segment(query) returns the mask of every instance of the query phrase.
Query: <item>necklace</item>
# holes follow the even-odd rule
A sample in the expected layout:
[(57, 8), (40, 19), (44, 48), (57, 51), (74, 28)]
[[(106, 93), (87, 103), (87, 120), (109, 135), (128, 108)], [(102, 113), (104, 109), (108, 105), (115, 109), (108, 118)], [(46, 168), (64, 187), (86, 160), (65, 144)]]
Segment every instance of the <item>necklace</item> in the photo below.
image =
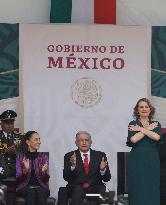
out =
[(149, 126), (149, 121), (142, 121), (140, 120), (142, 125), (143, 125), (144, 129), (145, 128)]

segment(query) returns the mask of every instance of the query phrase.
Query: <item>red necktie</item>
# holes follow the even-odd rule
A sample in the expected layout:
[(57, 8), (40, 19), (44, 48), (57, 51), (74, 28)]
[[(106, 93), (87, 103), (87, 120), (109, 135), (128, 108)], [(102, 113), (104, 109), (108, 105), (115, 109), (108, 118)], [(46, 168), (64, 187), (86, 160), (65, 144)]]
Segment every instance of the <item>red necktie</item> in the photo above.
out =
[(88, 154), (83, 154), (84, 158), (84, 168), (86, 175), (88, 175), (89, 169), (88, 156)]
[[(86, 175), (88, 175), (89, 169), (88, 156), (88, 154), (83, 154), (84, 158), (84, 168)], [(89, 187), (89, 183), (88, 182), (84, 182), (83, 184), (83, 188), (88, 188)]]

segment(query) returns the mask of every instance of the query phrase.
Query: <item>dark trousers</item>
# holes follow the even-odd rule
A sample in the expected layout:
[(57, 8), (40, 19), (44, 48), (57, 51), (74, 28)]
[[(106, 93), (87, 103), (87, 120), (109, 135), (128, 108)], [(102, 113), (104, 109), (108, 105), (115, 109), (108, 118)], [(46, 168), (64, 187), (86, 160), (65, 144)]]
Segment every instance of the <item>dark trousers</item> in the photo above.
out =
[(161, 169), (160, 182), (160, 205), (166, 205), (166, 169), (162, 170)]
[(18, 196), (24, 197), (26, 201), (26, 205), (47, 205), (47, 198), (49, 195), (49, 191), (42, 187), (33, 188), (27, 187), (24, 188), (17, 193)]
[(104, 184), (102, 184), (98, 185), (92, 186), (86, 189), (83, 188), (82, 185), (71, 186), (63, 187), (60, 188), (58, 194), (58, 205), (68, 205), (68, 199), (71, 198), (71, 205), (82, 205), (83, 203), (83, 199), (84, 199), (86, 194), (89, 193), (98, 193), (102, 195), (104, 195), (106, 189)]

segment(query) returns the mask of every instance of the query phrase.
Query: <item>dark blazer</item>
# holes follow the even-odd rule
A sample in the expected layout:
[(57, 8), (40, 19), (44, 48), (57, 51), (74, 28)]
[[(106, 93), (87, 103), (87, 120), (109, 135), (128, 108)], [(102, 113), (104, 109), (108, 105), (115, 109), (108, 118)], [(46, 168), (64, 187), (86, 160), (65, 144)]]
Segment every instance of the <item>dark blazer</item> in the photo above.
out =
[(159, 152), (160, 162), (160, 203), (161, 205), (165, 205), (166, 203), (166, 133), (165, 133), (161, 136), (163, 136), (163, 144), (159, 144), (158, 148)]
[[(107, 167), (104, 175), (102, 176), (100, 172), (100, 164), (103, 156), (107, 161), (106, 154), (103, 152), (97, 151), (90, 149), (90, 155), (89, 172), (87, 176), (85, 173), (83, 163), (81, 156), (81, 154), (79, 150), (77, 150), (67, 153), (64, 158), (64, 166), (63, 175), (64, 179), (69, 183), (67, 184), (72, 186), (77, 185), (82, 185), (86, 180), (90, 185), (91, 186), (103, 184), (103, 181), (106, 182), (110, 180), (111, 178), (109, 167)], [(75, 152), (77, 160), (75, 169), (72, 171), (71, 172), (71, 167), (70, 158), (74, 153)]]
[(162, 133), (163, 139), (163, 143), (161, 144), (159, 144), (158, 149), (159, 150), (160, 162), (161, 168), (165, 168), (166, 170), (166, 133), (164, 133), (163, 135)]

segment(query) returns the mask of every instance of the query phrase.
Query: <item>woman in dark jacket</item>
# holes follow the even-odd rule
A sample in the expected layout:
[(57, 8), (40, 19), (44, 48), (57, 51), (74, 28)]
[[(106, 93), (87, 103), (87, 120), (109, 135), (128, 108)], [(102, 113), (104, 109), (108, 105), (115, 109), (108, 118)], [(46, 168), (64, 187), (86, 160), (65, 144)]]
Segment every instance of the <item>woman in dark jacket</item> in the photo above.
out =
[(25, 135), (25, 153), (18, 154), (16, 158), (16, 172), (17, 186), (18, 184), (16, 191), (17, 191), (17, 195), (20, 196), (24, 197), (26, 201), (26, 205), (46, 205), (47, 203), (47, 198), (49, 195), (49, 186), (48, 184), (49, 180), (48, 157), (46, 153), (38, 152), (37, 151), (39, 148), (41, 143), (40, 141), (40, 137), (38, 133), (34, 131), (28, 131)]

